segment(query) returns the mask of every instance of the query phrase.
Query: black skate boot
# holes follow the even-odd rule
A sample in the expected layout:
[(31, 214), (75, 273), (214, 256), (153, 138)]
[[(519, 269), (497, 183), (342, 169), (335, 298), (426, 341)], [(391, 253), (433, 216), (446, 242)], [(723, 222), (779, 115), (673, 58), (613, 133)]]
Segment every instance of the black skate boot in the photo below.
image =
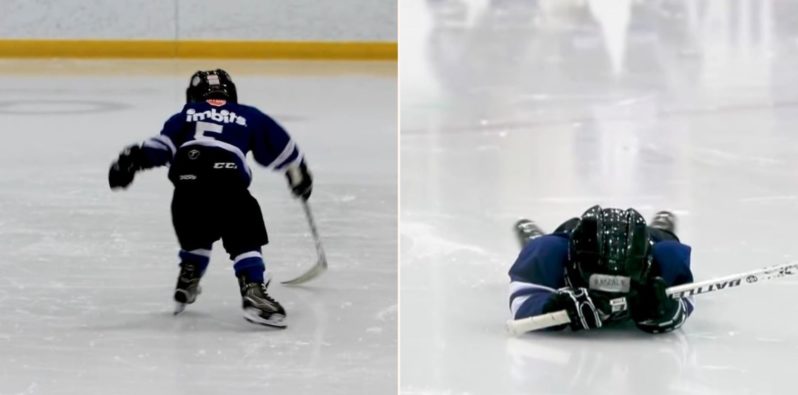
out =
[(528, 219), (521, 219), (515, 223), (514, 228), (519, 242), (522, 248), (526, 245), (527, 242), (544, 234), (544, 233), (535, 223)]
[(269, 282), (263, 283), (258, 283), (248, 282), (241, 276), (239, 283), (241, 288), (242, 302), (242, 307), (244, 311), (244, 318), (250, 322), (267, 326), (279, 328), (286, 328), (285, 321), (286, 313), (282, 306), (275, 300), (268, 295), (267, 290)]
[(671, 212), (667, 211), (660, 211), (655, 214), (650, 223), (650, 227), (657, 229), (663, 230), (675, 235), (676, 229), (676, 215)]
[(199, 266), (193, 263), (182, 262), (180, 265), (181, 266), (181, 270), (179, 274), (174, 295), (174, 299), (176, 302), (175, 315), (181, 313), (185, 308), (187, 304), (193, 303), (201, 292), (201, 287), (199, 286), (199, 282), (203, 274)]

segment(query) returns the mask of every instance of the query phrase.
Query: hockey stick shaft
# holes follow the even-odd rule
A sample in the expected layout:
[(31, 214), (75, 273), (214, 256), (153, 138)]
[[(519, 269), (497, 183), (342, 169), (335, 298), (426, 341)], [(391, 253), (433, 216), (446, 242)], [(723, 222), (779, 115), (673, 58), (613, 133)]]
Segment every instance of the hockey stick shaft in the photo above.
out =
[[(798, 274), (798, 262), (784, 264), (751, 271), (699, 282), (670, 287), (666, 289), (666, 294), (675, 299), (701, 294), (714, 292), (747, 284), (751, 284)], [(570, 323), (567, 311), (563, 310), (536, 316), (507, 321), (507, 329), (511, 334), (516, 335), (527, 332)]]
[(308, 225), (310, 228), (310, 232), (313, 237), (313, 242), (316, 246), (316, 255), (318, 256), (319, 260), (324, 262), (325, 266), (327, 265), (327, 258), (324, 254), (324, 249), (321, 245), (321, 237), (319, 237), (319, 231), (316, 226), (316, 222), (313, 218), (313, 213), (310, 212), (310, 206), (307, 200), (302, 200), (302, 207), (305, 211), (305, 215), (308, 219)]
[(314, 218), (307, 200), (302, 200), (302, 205), (314, 242), (317, 254), (317, 260), (314, 266), (307, 272), (294, 279), (281, 282), (284, 284), (294, 285), (306, 282), (316, 277), (326, 270), (327, 266), (326, 256), (321, 241)]
[(314, 218), (309, 205), (306, 200), (302, 200), (302, 206), (307, 219), (310, 230), (316, 246), (317, 251), (322, 251), (320, 239)]
[(309, 226), (314, 242), (317, 253), (318, 261), (323, 263), (326, 268), (326, 258), (325, 254), (318, 231), (314, 218), (309, 205), (307, 201), (303, 199), (303, 207)]
[(718, 291), (727, 288), (731, 288), (746, 284), (751, 284), (798, 274), (798, 262), (784, 264), (773, 266), (705, 281), (680, 285), (667, 288), (666, 293), (674, 299)]

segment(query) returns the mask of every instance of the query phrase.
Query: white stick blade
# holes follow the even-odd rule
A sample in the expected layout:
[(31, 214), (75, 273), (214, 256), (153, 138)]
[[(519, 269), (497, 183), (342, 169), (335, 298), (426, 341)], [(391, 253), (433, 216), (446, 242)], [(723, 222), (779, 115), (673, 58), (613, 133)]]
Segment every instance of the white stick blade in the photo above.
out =
[(296, 285), (304, 283), (311, 280), (315, 278), (324, 272), (327, 268), (327, 264), (326, 260), (319, 260), (310, 270), (296, 278), (289, 280), (280, 282), (281, 284), (290, 285)]
[(516, 320), (507, 320), (507, 329), (510, 334), (517, 335), (532, 331), (570, 323), (570, 319), (566, 311), (564, 310)]

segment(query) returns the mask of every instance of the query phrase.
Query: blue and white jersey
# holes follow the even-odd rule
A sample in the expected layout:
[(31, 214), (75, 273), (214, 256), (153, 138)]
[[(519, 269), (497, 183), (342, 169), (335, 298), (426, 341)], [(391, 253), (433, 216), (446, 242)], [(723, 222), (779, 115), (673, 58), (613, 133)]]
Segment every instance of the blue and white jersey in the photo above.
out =
[(172, 116), (166, 121), (160, 134), (145, 141), (142, 145), (145, 156), (145, 168), (172, 164), (178, 153), (192, 150), (201, 151), (205, 147), (222, 153), (226, 161), (213, 164), (231, 169), (248, 185), (251, 180), (251, 170), (246, 161), (246, 155), (251, 151), (256, 162), (273, 170), (284, 170), (293, 165), (298, 165), (303, 159), (303, 155), (298, 146), (278, 123), (255, 107), (218, 100), (210, 100), (203, 102), (186, 104), (180, 112)]
[[(528, 242), (519, 255), (509, 272), (510, 280), (510, 310), (515, 319), (523, 318), (542, 314), (544, 306), (557, 289), (565, 287), (565, 267), (568, 260), (569, 239), (567, 235), (555, 233), (538, 237)], [(652, 249), (654, 273), (663, 278), (668, 287), (694, 282), (690, 266), (690, 247), (677, 241), (664, 240), (653, 243)], [(693, 310), (692, 299), (682, 298), (683, 307), (689, 315)]]

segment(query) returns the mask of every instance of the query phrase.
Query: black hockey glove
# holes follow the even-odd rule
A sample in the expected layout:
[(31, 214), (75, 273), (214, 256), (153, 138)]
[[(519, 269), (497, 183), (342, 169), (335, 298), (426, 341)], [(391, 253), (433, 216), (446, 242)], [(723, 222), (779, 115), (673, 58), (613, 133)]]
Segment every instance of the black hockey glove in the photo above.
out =
[(143, 155), (142, 148), (138, 145), (131, 145), (122, 151), (116, 161), (113, 162), (110, 169), (108, 178), (111, 189), (124, 188), (131, 184), (134, 178), (135, 173), (143, 167), (141, 166)]
[(661, 277), (655, 277), (642, 284), (633, 285), (630, 296), (630, 309), (631, 315), (638, 328), (649, 333), (661, 333), (670, 331), (681, 326), (688, 315), (682, 301), (671, 298), (665, 292), (667, 285)]
[(585, 288), (561, 288), (555, 293), (543, 307), (543, 313), (549, 313), (562, 310), (566, 310), (569, 316), (571, 329), (575, 331), (580, 330), (587, 330), (601, 327), (603, 314), (599, 309), (598, 301), (594, 302), (589, 290)]
[(312, 191), (312, 176), (303, 160), (298, 166), (292, 166), (286, 171), (286, 175), (289, 187), (291, 188), (292, 192), (295, 197), (300, 197), (304, 200), (308, 200)]

